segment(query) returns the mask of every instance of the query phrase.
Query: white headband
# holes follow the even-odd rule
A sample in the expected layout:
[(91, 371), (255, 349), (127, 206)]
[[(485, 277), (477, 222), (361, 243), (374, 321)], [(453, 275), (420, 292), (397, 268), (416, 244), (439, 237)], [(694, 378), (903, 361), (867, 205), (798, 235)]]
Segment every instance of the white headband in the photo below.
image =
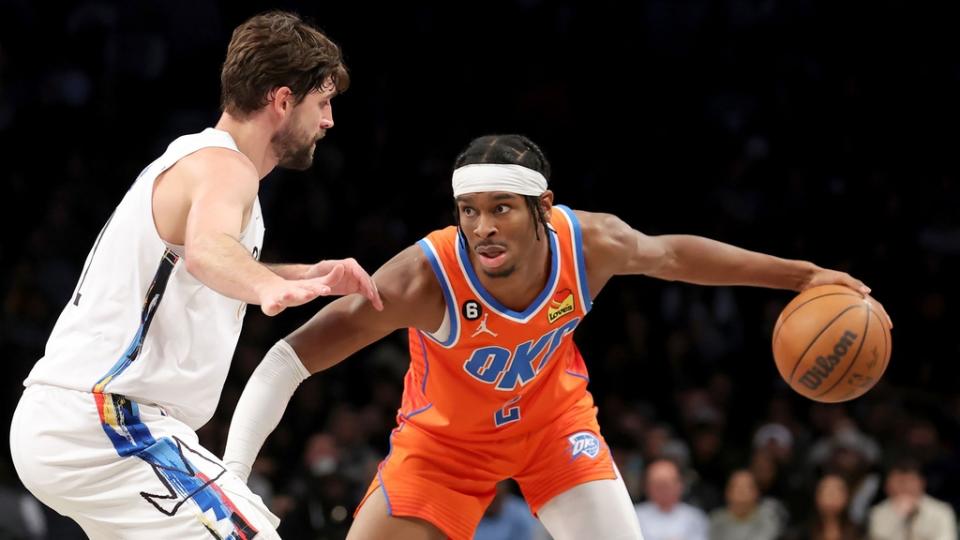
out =
[(473, 164), (460, 167), (455, 170), (452, 177), (452, 184), (454, 197), (467, 193), (502, 191), (523, 195), (539, 196), (547, 190), (547, 180), (541, 173), (520, 165), (508, 164)]

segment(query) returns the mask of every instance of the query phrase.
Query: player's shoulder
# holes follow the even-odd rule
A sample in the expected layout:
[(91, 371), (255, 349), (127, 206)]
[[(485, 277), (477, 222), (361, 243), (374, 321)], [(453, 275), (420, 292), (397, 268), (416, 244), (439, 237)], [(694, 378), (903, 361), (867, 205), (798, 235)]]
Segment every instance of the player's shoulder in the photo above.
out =
[(572, 210), (579, 224), (581, 246), (584, 258), (588, 261), (588, 266), (595, 270), (606, 267), (608, 263), (618, 264), (623, 259), (624, 255), (636, 241), (635, 232), (630, 225), (613, 213), (593, 212), (578, 210)]
[(397, 316), (401, 326), (411, 326), (419, 328), (436, 328), (433, 324), (438, 314), (443, 312), (444, 301), (440, 285), (433, 272), (431, 261), (420, 245), (413, 244), (400, 252), (388, 261), (375, 272), (373, 278), (383, 298), (393, 306), (399, 306), (403, 313)]
[(423, 245), (413, 244), (404, 249), (384, 264), (376, 274), (383, 275), (382, 279), (389, 281), (391, 286), (402, 289), (405, 297), (411, 299), (430, 294), (435, 291), (439, 293), (439, 288), (434, 277), (431, 258), (424, 250)]
[(244, 155), (236, 150), (220, 147), (204, 147), (182, 158), (167, 172), (167, 176), (179, 177), (179, 181), (190, 191), (196, 193), (198, 189), (204, 192), (229, 192), (239, 194), (245, 199), (253, 199), (259, 190), (260, 179), (257, 171), (252, 162)]
[(180, 164), (193, 171), (208, 173), (216, 171), (221, 174), (228, 173), (246, 179), (259, 180), (256, 168), (248, 157), (236, 150), (222, 147), (211, 146), (199, 149), (181, 159)]
[(567, 215), (572, 215), (579, 227), (584, 242), (588, 242), (598, 237), (602, 237), (609, 233), (618, 229), (625, 225), (623, 221), (615, 215), (610, 213), (596, 212), (572, 209), (567, 209)]

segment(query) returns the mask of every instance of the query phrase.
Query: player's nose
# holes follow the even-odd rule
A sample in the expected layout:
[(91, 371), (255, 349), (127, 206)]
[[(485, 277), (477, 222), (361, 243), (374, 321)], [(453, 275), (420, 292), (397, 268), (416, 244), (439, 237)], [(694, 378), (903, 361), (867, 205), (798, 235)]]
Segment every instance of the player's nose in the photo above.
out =
[(474, 234), (482, 238), (486, 238), (495, 234), (497, 230), (494, 220), (489, 217), (485, 217), (481, 212), (481, 214), (476, 221), (476, 225), (474, 229)]
[(334, 127), (334, 121), (332, 109), (332, 106), (327, 106), (321, 116), (320, 125), (321, 129), (328, 129)]

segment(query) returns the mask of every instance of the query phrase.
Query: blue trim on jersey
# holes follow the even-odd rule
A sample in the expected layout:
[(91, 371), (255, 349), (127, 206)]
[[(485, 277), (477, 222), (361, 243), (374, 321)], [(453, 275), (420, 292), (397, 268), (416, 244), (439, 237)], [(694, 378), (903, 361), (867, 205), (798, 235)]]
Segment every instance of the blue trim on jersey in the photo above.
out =
[(166, 286), (179, 259), (177, 255), (168, 248), (164, 252), (151, 284), (146, 293), (140, 319), (140, 324), (135, 335), (121, 357), (111, 368), (108, 372), (95, 383), (91, 391), (95, 393), (103, 393), (109, 383), (123, 372), (139, 357), (143, 343), (156, 312), (162, 300)]
[(425, 366), (425, 372), (423, 381), (421, 386), (421, 390), (425, 398), (425, 391), (428, 375), (429, 377), (429, 361), (426, 348), (425, 343), (423, 339), (423, 332), (417, 331), (423, 353), (423, 355)]
[(574, 233), (573, 243), (581, 290), (580, 293), (583, 303), (585, 313), (590, 311), (592, 307), (592, 298), (590, 294), (587, 276), (587, 269), (582, 249), (583, 243), (581, 225), (573, 210), (564, 205), (553, 205), (563, 211), (571, 225)]
[[(426, 367), (423, 381), (421, 386), (421, 390), (425, 398), (425, 391), (428, 375), (429, 377), (429, 364), (426, 347), (423, 338), (423, 332), (417, 331)], [(402, 416), (407, 419), (412, 417), (428, 410), (433, 406), (432, 401), (426, 405), (409, 413)]]
[(578, 373), (568, 370), (564, 371), (569, 375), (583, 379), (589, 382), (589, 377), (583, 374)]
[(462, 237), (458, 235), (457, 247), (462, 265), (465, 270), (467, 277), (474, 289), (486, 304), (501, 314), (516, 319), (525, 319), (537, 312), (543, 305), (546, 299), (556, 286), (559, 275), (559, 245), (556, 232), (547, 227), (550, 240), (551, 272), (543, 290), (529, 306), (522, 312), (518, 312), (505, 307), (484, 288), (477, 275), (470, 260), (465, 243)]
[(456, 303), (447, 281), (443, 268), (440, 262), (434, 252), (431, 244), (425, 239), (421, 239), (417, 243), (428, 259), (435, 275), (441, 287), (447, 308), (448, 318), (450, 324), (449, 333), (446, 340), (442, 342), (431, 335), (427, 332), (428, 337), (435, 341), (444, 347), (450, 347), (458, 339), (459, 321)]
[(428, 410), (433, 406), (432, 402), (427, 405), (411, 412), (411, 413), (403, 415), (404, 419), (409, 419), (415, 416)]
[(114, 378), (128, 368), (131, 363), (136, 359), (142, 346), (144, 335), (144, 325), (141, 324), (130, 344), (119, 360), (115, 363), (105, 376), (98, 381), (98, 385), (105, 380)]
[[(382, 472), (378, 470), (377, 474), (380, 485), (381, 490), (383, 491), (383, 495), (386, 503), (387, 509), (387, 513), (389, 516), (393, 516), (392, 507), (388, 493), (385, 485), (382, 478)], [(392, 441), (391, 443), (391, 453), (392, 451)]]
[(392, 454), (393, 448), (393, 439), (396, 433), (400, 432), (405, 424), (402, 423), (392, 431), (388, 441), (389, 445), (389, 450), (377, 472), (377, 477), (386, 502), (388, 515), (393, 517), (392, 507), (388, 493), (382, 477), (382, 471)]

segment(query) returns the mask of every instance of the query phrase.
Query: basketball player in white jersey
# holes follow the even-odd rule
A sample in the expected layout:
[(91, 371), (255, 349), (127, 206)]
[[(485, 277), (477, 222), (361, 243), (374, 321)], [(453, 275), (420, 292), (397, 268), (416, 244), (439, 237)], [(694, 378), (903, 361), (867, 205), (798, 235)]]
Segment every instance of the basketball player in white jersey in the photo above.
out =
[(253, 493), (211, 453), (199, 445), (195, 431), (213, 416), (230, 364), (247, 304), (256, 304), (269, 316), (320, 296), (360, 293), (379, 307), (382, 303), (369, 275), (352, 260), (326, 261), (311, 265), (267, 265), (259, 262), (264, 227), (257, 193), (260, 181), (276, 166), (303, 170), (311, 165), (314, 145), (334, 125), (330, 100), (350, 83), (338, 46), (317, 30), (290, 13), (269, 12), (250, 19), (233, 31), (221, 77), (223, 114), (215, 127), (174, 140), (165, 153), (142, 171), (95, 240), (73, 294), (53, 329), (44, 355), (29, 374), (10, 429), (13, 462), (24, 485), (45, 504), (77, 521), (91, 538), (222, 539), (275, 538), (277, 520)]

